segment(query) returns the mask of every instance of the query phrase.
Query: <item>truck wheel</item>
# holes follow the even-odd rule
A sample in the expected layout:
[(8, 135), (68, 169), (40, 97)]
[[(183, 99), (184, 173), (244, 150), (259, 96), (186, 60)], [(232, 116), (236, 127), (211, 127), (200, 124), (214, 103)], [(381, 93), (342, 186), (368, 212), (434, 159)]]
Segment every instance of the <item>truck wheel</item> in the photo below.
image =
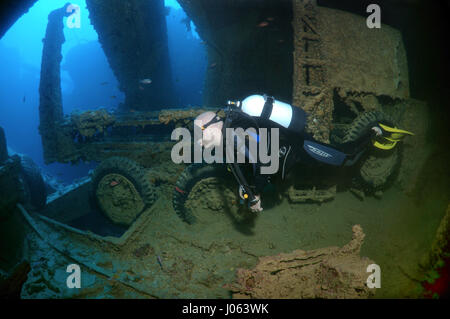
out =
[(153, 187), (149, 180), (145, 178), (145, 169), (132, 160), (121, 157), (113, 157), (104, 161), (95, 169), (92, 180), (94, 195), (101, 210), (109, 219), (115, 223), (127, 226), (131, 225), (136, 218), (147, 208), (151, 206), (156, 200), (156, 195)]
[[(362, 186), (365, 191), (373, 192), (385, 188), (393, 178), (401, 162), (400, 149), (401, 144), (396, 146), (396, 147), (390, 150), (381, 150), (374, 147), (371, 148), (360, 161), (358, 175), (356, 184)], [(381, 122), (388, 125), (393, 126), (393, 120), (387, 115), (380, 111), (372, 111), (363, 113), (353, 121), (344, 137), (344, 142), (354, 141), (364, 134), (375, 125)]]
[(192, 224), (196, 222), (196, 218), (190, 209), (185, 205), (188, 198), (196, 185), (202, 181), (213, 178), (218, 178), (221, 183), (232, 178), (230, 173), (227, 172), (224, 165), (193, 164), (189, 166), (182, 172), (177, 181), (174, 188), (172, 200), (173, 207), (178, 216), (184, 221), (189, 224)]

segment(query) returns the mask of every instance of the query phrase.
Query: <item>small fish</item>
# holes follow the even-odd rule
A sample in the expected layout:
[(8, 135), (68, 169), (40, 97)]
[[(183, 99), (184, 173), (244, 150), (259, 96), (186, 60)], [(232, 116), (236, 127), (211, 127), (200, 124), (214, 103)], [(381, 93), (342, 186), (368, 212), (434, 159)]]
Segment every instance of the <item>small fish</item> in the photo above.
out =
[(152, 83), (152, 80), (148, 78), (144, 79), (143, 79), (138, 82), (141, 84), (147, 85)]
[(113, 95), (113, 96), (110, 97), (113, 99), (115, 99), (117, 97)]
[(217, 63), (215, 62), (211, 64), (210, 64), (209, 68), (212, 69), (216, 67), (217, 65)]
[(26, 96), (24, 95), (22, 100), (24, 104), (26, 101)]
[(140, 86), (139, 87), (140, 90), (144, 90), (144, 87)]
[(163, 269), (162, 260), (160, 256), (158, 254), (157, 259), (157, 261), (161, 268), (162, 271)]
[(184, 191), (183, 190), (176, 186), (175, 185), (175, 190), (180, 193), (183, 194), (186, 192)]
[(274, 21), (274, 18), (272, 17), (268, 17), (267, 20), (270, 21)]
[(108, 84), (108, 82), (103, 82), (99, 84), (103, 86)]
[(114, 187), (118, 185), (120, 183), (114, 180), (110, 183), (111, 188), (112, 187)]
[(136, 111), (134, 109), (130, 109), (130, 112), (134, 113)]
[(269, 25), (270, 24), (266, 21), (264, 21), (260, 23), (256, 26), (258, 27), (262, 28), (260, 27), (265, 27)]
[(284, 43), (284, 41), (285, 40), (281, 39), (277, 41), (280, 43)]

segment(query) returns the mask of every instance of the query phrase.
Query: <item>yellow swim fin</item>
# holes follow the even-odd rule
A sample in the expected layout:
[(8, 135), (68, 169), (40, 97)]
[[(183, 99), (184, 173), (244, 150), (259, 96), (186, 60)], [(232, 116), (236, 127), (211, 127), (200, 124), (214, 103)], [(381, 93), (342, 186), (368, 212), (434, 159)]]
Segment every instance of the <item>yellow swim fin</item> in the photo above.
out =
[(382, 130), (382, 136), (378, 136), (374, 141), (373, 145), (379, 149), (388, 150), (393, 149), (399, 141), (400, 141), (407, 135), (413, 136), (414, 133), (404, 130), (399, 129), (394, 127), (390, 127), (386, 125), (379, 123), (379, 125)]

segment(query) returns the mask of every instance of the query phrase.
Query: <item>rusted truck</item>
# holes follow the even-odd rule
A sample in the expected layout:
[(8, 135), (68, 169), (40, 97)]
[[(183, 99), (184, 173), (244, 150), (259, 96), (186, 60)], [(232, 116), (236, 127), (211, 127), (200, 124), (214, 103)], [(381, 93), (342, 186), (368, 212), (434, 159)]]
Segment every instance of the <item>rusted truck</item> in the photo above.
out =
[[(75, 163), (79, 161), (94, 161), (100, 163), (91, 176), (92, 196), (105, 215), (115, 223), (130, 225), (144, 209), (150, 207), (165, 185), (172, 189), (185, 166), (171, 163), (170, 151), (174, 141), (169, 140), (174, 127), (187, 125), (195, 116), (207, 110), (216, 110), (224, 105), (193, 108), (142, 107), (138, 108), (124, 107), (114, 113), (102, 109), (64, 115), (59, 82), (59, 66), (61, 57), (55, 47), (59, 49), (64, 41), (63, 33), (53, 31), (61, 28), (62, 10), (50, 16), (44, 47), (40, 93), (40, 129), (46, 162)], [(279, 9), (290, 11), (293, 15), (293, 70), (291, 103), (303, 108), (309, 115), (306, 129), (316, 140), (326, 143), (339, 143), (357, 138), (361, 131), (370, 121), (381, 120), (373, 114), (378, 114), (396, 124), (400, 124), (408, 104), (414, 103), (409, 97), (407, 63), (401, 36), (398, 31), (387, 26), (375, 33), (366, 28), (360, 28), (362, 18), (351, 14), (318, 6), (311, 2), (293, 1), (293, 7)], [(380, 195), (384, 187), (389, 184), (400, 164), (400, 147), (381, 154), (372, 152), (361, 162), (353, 179), (346, 186), (361, 198), (366, 193)], [(317, 201), (322, 202), (333, 198), (337, 188), (337, 175), (333, 173), (331, 178), (325, 178), (318, 173), (283, 183), (283, 192), (293, 202)], [(213, 89), (207, 86), (218, 81), (213, 75), (225, 77), (232, 76), (224, 71), (233, 55), (228, 56), (212, 40), (213, 31), (201, 25), (204, 17), (195, 4), (180, 1), (189, 16), (200, 24), (199, 32), (208, 42), (209, 57), (220, 57), (220, 67), (209, 70), (206, 84), (208, 101), (215, 101)], [(96, 21), (98, 12), (111, 10), (94, 1), (89, 1), (88, 5), (93, 13), (93, 20), (110, 61), (116, 61), (108, 47), (121, 39), (108, 37), (106, 21)], [(130, 79), (123, 79), (120, 70), (114, 70), (128, 93)], [(230, 88), (223, 83), (216, 93), (234, 92), (236, 88)], [(336, 33), (345, 25), (347, 37), (342, 38)], [(152, 57), (163, 62), (162, 52)], [(373, 47), (374, 42), (382, 42), (386, 45)], [(228, 96), (232, 99), (242, 96)], [(246, 95), (254, 92), (241, 92)]]

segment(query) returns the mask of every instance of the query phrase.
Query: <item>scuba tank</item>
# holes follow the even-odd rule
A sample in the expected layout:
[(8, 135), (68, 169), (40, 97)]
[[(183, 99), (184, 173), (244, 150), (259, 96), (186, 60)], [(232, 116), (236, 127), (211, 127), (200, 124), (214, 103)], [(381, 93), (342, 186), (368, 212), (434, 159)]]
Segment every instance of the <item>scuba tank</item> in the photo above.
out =
[(282, 102), (266, 95), (250, 95), (242, 101), (234, 102), (228, 102), (229, 104), (234, 105), (241, 109), (243, 113), (245, 113), (251, 116), (272, 121), (278, 125), (287, 129), (295, 133), (302, 133), (306, 125), (307, 113), (299, 107)]

